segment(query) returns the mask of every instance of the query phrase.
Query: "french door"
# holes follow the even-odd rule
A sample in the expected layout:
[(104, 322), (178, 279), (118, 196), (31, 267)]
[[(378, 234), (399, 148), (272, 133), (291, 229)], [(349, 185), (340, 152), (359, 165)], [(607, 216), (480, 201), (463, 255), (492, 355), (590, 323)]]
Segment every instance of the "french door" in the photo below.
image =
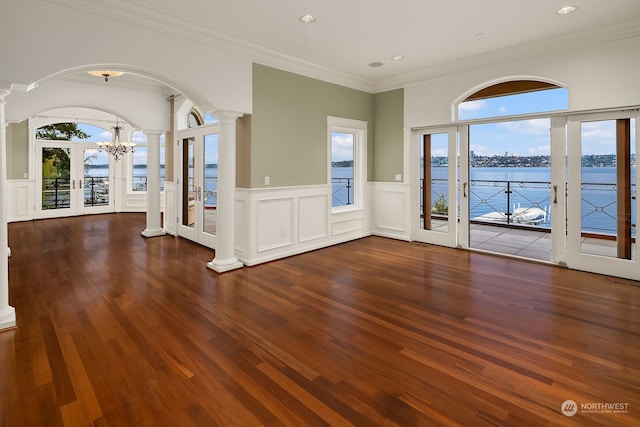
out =
[[(515, 170), (520, 175), (503, 185), (502, 178), (481, 179), (477, 174), (497, 173), (481, 163), (487, 159), (477, 159), (469, 148), (481, 146), (474, 138), (480, 128), (476, 125), (462, 125), (414, 131), (412, 148), (413, 172), (412, 238), (419, 241), (453, 247), (472, 248), (548, 261), (575, 269), (638, 280), (640, 276), (640, 265), (637, 252), (637, 189), (640, 183), (636, 168), (640, 114), (631, 110), (622, 112), (559, 116), (542, 120), (513, 122), (539, 126), (537, 134), (544, 134), (545, 147), (550, 147), (548, 159), (538, 158), (547, 166), (523, 165)], [(503, 162), (523, 161), (517, 157), (491, 158)], [(500, 250), (505, 248), (523, 251), (515, 253)], [(501, 164), (499, 170), (509, 172), (509, 167)], [(525, 215), (540, 212), (540, 218)], [(474, 246), (474, 239), (484, 243)], [(528, 178), (542, 173), (541, 178)]]
[(39, 196), (36, 201), (36, 218), (49, 218), (96, 213), (114, 212), (113, 181), (113, 161), (107, 153), (99, 151), (97, 145), (93, 143), (85, 143), (50, 141), (38, 141), (36, 145), (36, 164), (40, 165), (36, 170), (36, 192)]
[(181, 161), (180, 194), (180, 207), (178, 215), (178, 235), (201, 244), (215, 250), (216, 242), (217, 214), (217, 186), (218, 146), (219, 126), (215, 124), (181, 131), (178, 135), (178, 143)]
[(635, 279), (640, 279), (640, 266), (638, 262), (636, 232), (638, 202), (637, 198), (638, 178), (636, 167), (636, 155), (638, 151), (638, 134), (639, 116), (636, 110), (611, 114), (605, 113), (576, 116), (569, 119), (567, 127), (568, 143), (567, 218), (567, 263), (569, 267), (604, 274)]
[(418, 132), (414, 132), (412, 147), (413, 171), (415, 171), (412, 181), (413, 191), (419, 197), (413, 197), (412, 210), (413, 233), (412, 238), (418, 241), (452, 247), (457, 245), (458, 219), (458, 160), (457, 127), (441, 127)]

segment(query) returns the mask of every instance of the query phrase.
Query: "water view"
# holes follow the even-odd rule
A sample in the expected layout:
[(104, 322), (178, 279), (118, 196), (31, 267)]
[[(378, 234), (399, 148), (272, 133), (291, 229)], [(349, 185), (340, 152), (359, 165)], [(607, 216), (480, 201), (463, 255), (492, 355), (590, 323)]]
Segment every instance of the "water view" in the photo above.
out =
[[(545, 167), (476, 167), (470, 169), (469, 200), (470, 218), (479, 218), (495, 212), (502, 213), (513, 213), (517, 208), (537, 207), (548, 213), (546, 218), (537, 224), (542, 227), (551, 227), (552, 205), (551, 170)], [(582, 230), (599, 233), (615, 233), (617, 213), (616, 208), (616, 167), (582, 167), (581, 212)], [(432, 167), (432, 206), (440, 197), (447, 197), (447, 167)], [(636, 187), (632, 184), (632, 197), (635, 201)], [(632, 170), (631, 182), (635, 182), (635, 166)], [(632, 204), (632, 218), (635, 218), (635, 204)]]

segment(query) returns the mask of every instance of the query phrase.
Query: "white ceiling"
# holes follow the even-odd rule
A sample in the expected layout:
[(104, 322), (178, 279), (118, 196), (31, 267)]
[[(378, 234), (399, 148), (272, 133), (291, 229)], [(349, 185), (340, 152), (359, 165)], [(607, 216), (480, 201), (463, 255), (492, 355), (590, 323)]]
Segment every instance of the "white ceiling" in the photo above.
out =
[[(255, 61), (292, 70), (315, 69), (327, 75), (332, 73), (343, 81), (353, 81), (352, 87), (380, 90), (399, 86), (404, 83), (489, 64), (496, 61), (506, 61), (557, 50), (617, 34), (637, 30), (640, 26), (640, 0), (310, 0), (127, 0), (111, 0), (80, 2), (72, 0), (60, 0), (93, 13), (190, 38), (194, 40), (226, 45), (252, 57)], [(573, 14), (560, 16), (555, 11), (569, 4), (579, 8)], [(310, 13), (318, 19), (312, 24), (301, 24), (299, 16)], [(393, 55), (404, 55), (403, 61), (391, 61)], [(368, 66), (373, 62), (383, 62), (383, 66), (375, 68)]]

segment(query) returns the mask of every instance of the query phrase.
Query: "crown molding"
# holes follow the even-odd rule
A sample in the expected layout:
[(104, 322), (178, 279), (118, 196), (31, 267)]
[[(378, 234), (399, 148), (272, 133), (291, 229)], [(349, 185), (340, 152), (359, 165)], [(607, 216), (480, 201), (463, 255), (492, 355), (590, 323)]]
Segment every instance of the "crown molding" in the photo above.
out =
[(257, 63), (343, 86), (371, 93), (376, 93), (401, 88), (405, 86), (480, 69), (551, 55), (614, 41), (640, 36), (640, 20), (634, 20), (623, 23), (536, 41), (430, 66), (394, 76), (377, 80), (367, 79), (342, 70), (320, 64), (307, 58), (301, 58), (256, 42), (248, 40), (211, 28), (204, 27), (179, 15), (166, 13), (135, 0), (113, 0), (106, 4), (101, 0), (43, 0), (49, 3), (74, 9), (83, 12), (165, 34), (188, 41), (218, 48), (232, 54), (244, 56)]
[(319, 64), (306, 58), (298, 57), (251, 40), (247, 40), (212, 28), (203, 27), (201, 24), (188, 20), (181, 16), (164, 12), (141, 4), (135, 0), (125, 1), (114, 1), (106, 5), (102, 0), (43, 0), (50, 3), (113, 20), (148, 29), (188, 41), (218, 48), (235, 55), (241, 55), (261, 64), (300, 74), (332, 83), (371, 93), (375, 87), (375, 81), (363, 78), (341, 70)]
[(640, 20), (633, 20), (624, 23), (611, 26), (601, 27), (587, 31), (567, 34), (559, 37), (549, 38), (481, 54), (423, 68), (386, 79), (382, 79), (376, 82), (374, 92), (380, 92), (395, 89), (409, 85), (467, 72), (472, 70), (485, 69), (495, 66), (518, 62), (593, 46), (631, 38), (640, 37)]

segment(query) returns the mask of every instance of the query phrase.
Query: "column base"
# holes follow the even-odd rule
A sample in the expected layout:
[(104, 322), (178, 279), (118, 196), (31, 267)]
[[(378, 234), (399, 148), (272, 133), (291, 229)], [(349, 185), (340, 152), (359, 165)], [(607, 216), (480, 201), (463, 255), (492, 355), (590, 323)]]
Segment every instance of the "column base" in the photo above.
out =
[(227, 260), (222, 261), (218, 261), (214, 258), (215, 259), (207, 263), (207, 268), (211, 269), (219, 273), (221, 273), (244, 267), (243, 263), (239, 261), (235, 258)]
[(0, 313), (0, 333), (4, 330), (11, 329), (16, 327), (16, 322), (15, 309), (10, 306), (5, 310)]
[(165, 231), (161, 229), (145, 229), (145, 230), (141, 232), (141, 235), (148, 238), (153, 237), (159, 236), (166, 235)]

